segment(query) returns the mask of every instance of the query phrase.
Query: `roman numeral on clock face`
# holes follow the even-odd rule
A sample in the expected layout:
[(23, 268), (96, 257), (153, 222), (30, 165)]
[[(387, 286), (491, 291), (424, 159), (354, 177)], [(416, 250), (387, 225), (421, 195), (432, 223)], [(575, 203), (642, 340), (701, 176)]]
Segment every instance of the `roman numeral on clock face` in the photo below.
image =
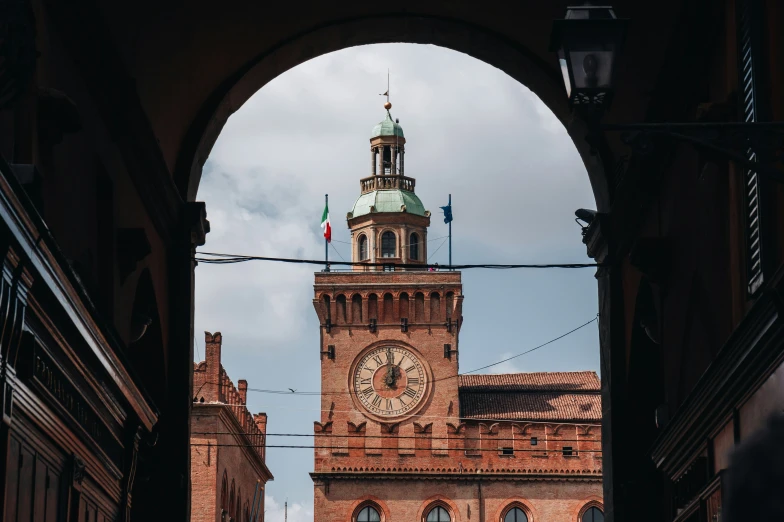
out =
[(386, 399), (385, 405), (385, 409), (387, 410), (391, 410), (393, 409), (392, 400), (390, 399)]
[(372, 405), (376, 407), (379, 407), (381, 403), (382, 398), (378, 395), (376, 395), (372, 402)]
[(383, 365), (383, 362), (380, 356), (378, 355), (377, 355), (373, 357), (373, 360), (377, 363), (377, 367), (379, 367)]
[(409, 378), (408, 379), (408, 383), (411, 385), (418, 385), (420, 380), (419, 377), (411, 377)]
[(368, 385), (372, 384), (371, 383), (371, 378), (361, 378), (360, 384), (363, 385), (367, 384)]
[(408, 386), (404, 392), (404, 395), (406, 395), (412, 398), (413, 398), (416, 396), (417, 392), (416, 390)]
[(405, 369), (406, 373), (408, 373), (416, 370), (416, 366), (414, 365), (411, 366)]
[(368, 387), (362, 390), (361, 389), (361, 393), (365, 398), (369, 398), (374, 392), (374, 390), (372, 387)]

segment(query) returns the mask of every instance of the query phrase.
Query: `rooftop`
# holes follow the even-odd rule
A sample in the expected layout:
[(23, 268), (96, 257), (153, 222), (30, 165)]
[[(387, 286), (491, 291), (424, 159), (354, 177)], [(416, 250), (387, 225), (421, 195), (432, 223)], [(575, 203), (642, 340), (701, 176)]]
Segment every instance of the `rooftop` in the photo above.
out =
[(468, 419), (508, 420), (600, 422), (602, 417), (600, 389), (600, 382), (595, 372), (546, 372), (491, 375), (459, 375), (459, 386), (461, 417)]
[(402, 127), (392, 119), (390, 112), (387, 110), (385, 119), (376, 125), (374, 127), (371, 134), (371, 139), (382, 136), (396, 136), (404, 138), (404, 135)]
[(578, 372), (543, 372), (477, 375), (467, 374), (459, 376), (459, 386), (461, 390), (472, 391), (571, 391), (575, 390), (600, 391), (601, 387), (599, 379), (596, 373), (592, 371), (580, 371)]
[(415, 193), (410, 191), (398, 189), (390, 190), (375, 190), (361, 194), (356, 201), (352, 210), (350, 218), (354, 218), (373, 213), (407, 213), (427, 217), (428, 215), (421, 201)]

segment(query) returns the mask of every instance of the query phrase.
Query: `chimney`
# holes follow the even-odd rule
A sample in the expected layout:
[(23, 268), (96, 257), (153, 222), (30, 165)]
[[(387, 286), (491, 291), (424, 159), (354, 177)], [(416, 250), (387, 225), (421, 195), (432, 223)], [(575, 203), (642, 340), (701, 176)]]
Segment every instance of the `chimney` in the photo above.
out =
[(206, 370), (206, 380), (208, 384), (205, 384), (204, 389), (202, 394), (207, 402), (219, 402), (221, 399), (221, 363), (222, 335), (219, 331), (214, 334), (205, 331), (205, 359), (207, 367)]
[(254, 416), (254, 420), (257, 426), (262, 433), (266, 435), (267, 415), (266, 413), (259, 413)]
[(241, 379), (238, 382), (238, 389), (242, 404), (245, 405), (247, 404), (247, 391), (248, 385), (247, 380)]

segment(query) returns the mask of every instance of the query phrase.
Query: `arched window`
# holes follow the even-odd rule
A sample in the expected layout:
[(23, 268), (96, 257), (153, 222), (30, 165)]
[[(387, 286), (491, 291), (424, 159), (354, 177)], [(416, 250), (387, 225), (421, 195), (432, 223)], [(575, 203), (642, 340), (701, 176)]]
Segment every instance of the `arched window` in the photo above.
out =
[(229, 499), (229, 503), (228, 510), (229, 516), (235, 516), (235, 484), (234, 479), (232, 479), (230, 488)]
[(419, 260), (419, 236), (415, 233), (410, 234), (409, 247), (409, 256), (411, 260)]
[(390, 231), (387, 231), (382, 234), (382, 244), (381, 253), (382, 257), (387, 258), (396, 257), (396, 238), (394, 233)]
[(604, 522), (604, 516), (602, 511), (597, 507), (593, 506), (586, 510), (582, 516), (581, 522)]
[(360, 235), (358, 242), (358, 247), (359, 259), (360, 261), (368, 259), (368, 243), (366, 235)]
[(528, 518), (525, 512), (521, 508), (517, 507), (513, 507), (512, 509), (508, 510), (504, 517), (503, 522), (528, 522)]
[(444, 507), (440, 506), (436, 506), (429, 512), (426, 518), (426, 522), (451, 522), (450, 516), (448, 512)]
[(223, 511), (228, 512), (228, 483), (227, 474), (225, 469), (222, 480), (221, 493), (221, 497), (220, 506)]
[(358, 522), (380, 522), (380, 516), (378, 511), (374, 507), (370, 506), (366, 506), (359, 511), (356, 520)]

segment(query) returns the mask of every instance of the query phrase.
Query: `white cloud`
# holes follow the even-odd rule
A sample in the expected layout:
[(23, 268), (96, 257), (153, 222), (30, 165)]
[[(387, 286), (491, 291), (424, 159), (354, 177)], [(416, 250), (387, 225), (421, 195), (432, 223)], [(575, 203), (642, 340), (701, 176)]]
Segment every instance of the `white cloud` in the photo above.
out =
[[(482, 371), (481, 373), (498, 374), (519, 373), (525, 371), (520, 365), (522, 357), (506, 361)], [(510, 352), (503, 352), (498, 356), (498, 360), (504, 360), (516, 355)]]
[[(386, 89), (386, 70), (391, 68), (392, 116), (399, 118), (406, 135), (406, 174), (417, 179), (416, 192), (433, 215), (429, 239), (447, 235), (439, 207), (453, 194), (455, 263), (586, 261), (573, 210), (594, 207), (583, 163), (561, 124), (533, 93), (500, 71), (467, 56), (433, 46), (385, 45), (352, 48), (308, 61), (270, 82), (229, 119), (205, 166), (197, 199), (205, 201), (212, 229), (201, 251), (280, 257), (323, 259), (324, 245), (319, 226), (325, 193), (329, 193), (334, 247), (347, 259), (349, 234), (344, 220), (359, 193), (359, 179), (370, 174), (369, 132), (384, 116), (380, 94)], [(319, 388), (318, 325), (312, 306), (313, 273), (322, 267), (261, 262), (229, 265), (199, 265), (196, 270), (196, 329), (224, 332), (224, 365), (233, 379), (247, 378), (251, 388), (315, 390)], [(583, 274), (465, 271), (467, 321), (461, 337), (461, 364), (468, 370), (507, 357), (527, 347), (520, 330), (533, 340), (560, 334), (595, 313), (596, 297), (592, 270)], [(277, 497), (309, 498), (313, 486), (308, 474), (314, 464), (312, 451), (283, 449), (269, 454), (269, 463), (276, 480), (268, 486)], [(251, 400), (256, 411), (269, 409), (270, 421), (281, 432), (308, 433), (319, 412), (305, 414), (293, 397), (290, 410), (281, 407), (280, 396), (257, 394)], [(504, 374), (565, 364), (542, 351), (485, 370)], [(312, 520), (312, 504), (291, 503), (289, 521)], [(268, 521), (282, 522), (282, 504), (268, 495)], [(445, 264), (448, 250), (445, 245), (432, 260)], [(441, 240), (429, 243), (432, 254)], [(573, 354), (586, 347), (576, 343)], [(332, 247), (329, 258), (339, 259)]]
[[(312, 503), (304, 502), (300, 502), (288, 501), (288, 511), (287, 522), (313, 522), (314, 516)], [(267, 494), (265, 497), (265, 522), (284, 522), (284, 502), (279, 502), (271, 495)]]

